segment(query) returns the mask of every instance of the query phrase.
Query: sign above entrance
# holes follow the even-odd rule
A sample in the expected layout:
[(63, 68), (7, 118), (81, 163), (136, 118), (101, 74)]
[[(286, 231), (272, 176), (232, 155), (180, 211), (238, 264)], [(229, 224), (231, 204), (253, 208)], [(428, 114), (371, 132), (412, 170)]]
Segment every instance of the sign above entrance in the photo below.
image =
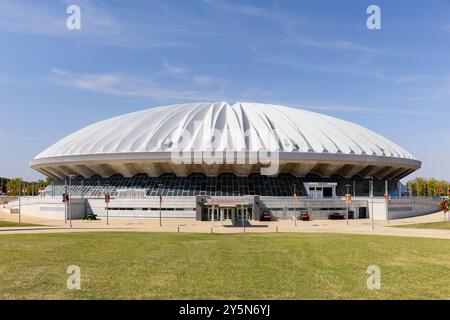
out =
[(222, 197), (212, 197), (210, 198), (206, 198), (205, 200), (205, 204), (207, 205), (211, 205), (226, 206), (226, 205), (230, 206), (249, 205), (253, 204), (253, 197)]

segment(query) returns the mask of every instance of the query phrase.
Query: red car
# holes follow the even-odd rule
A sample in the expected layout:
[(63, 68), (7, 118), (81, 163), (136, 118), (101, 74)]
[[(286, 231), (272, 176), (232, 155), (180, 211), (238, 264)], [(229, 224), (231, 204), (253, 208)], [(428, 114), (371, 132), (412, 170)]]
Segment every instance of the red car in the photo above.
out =
[(263, 211), (261, 217), (261, 221), (271, 221), (271, 212), (269, 211)]
[(300, 220), (305, 221), (310, 221), (310, 217), (309, 213), (301, 213), (300, 218)]
[(332, 220), (342, 220), (346, 217), (344, 215), (336, 212), (334, 213), (329, 214), (329, 219)]

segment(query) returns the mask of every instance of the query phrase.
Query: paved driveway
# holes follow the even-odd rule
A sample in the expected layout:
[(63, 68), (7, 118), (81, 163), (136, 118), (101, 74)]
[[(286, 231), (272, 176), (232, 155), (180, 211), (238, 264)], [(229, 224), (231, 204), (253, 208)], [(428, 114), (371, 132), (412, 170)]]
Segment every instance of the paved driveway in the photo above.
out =
[[(39, 227), (0, 228), (0, 234), (25, 233), (88, 232), (123, 231), (146, 232), (164, 232), (235, 233), (286, 232), (327, 233), (361, 234), (372, 235), (399, 236), (433, 238), (450, 239), (450, 230), (413, 229), (392, 227), (392, 226), (429, 222), (443, 221), (444, 213), (437, 213), (428, 215), (389, 221), (375, 221), (374, 230), (371, 229), (371, 220), (349, 220), (349, 224), (344, 220), (321, 220), (305, 222), (299, 220), (296, 227), (293, 221), (259, 222), (248, 222), (245, 228), (241, 226), (233, 226), (229, 223), (222, 224), (218, 222), (213, 223), (188, 220), (184, 221), (163, 221), (163, 227), (159, 226), (159, 221), (149, 220), (136, 220), (110, 219), (109, 227), (105, 220), (89, 221), (73, 220), (71, 229), (64, 221), (54, 220), (48, 220), (31, 216), (22, 215), (22, 222), (44, 225)], [(18, 216), (6, 213), (0, 210), (0, 220), (18, 222)]]

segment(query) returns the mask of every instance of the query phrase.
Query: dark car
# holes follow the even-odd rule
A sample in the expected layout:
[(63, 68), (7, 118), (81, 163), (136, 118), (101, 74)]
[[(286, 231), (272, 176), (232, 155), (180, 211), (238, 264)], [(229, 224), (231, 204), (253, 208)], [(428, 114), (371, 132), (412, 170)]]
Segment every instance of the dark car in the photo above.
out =
[(306, 221), (310, 221), (310, 217), (309, 213), (301, 213), (299, 218), (301, 219), (299, 220)]
[(344, 215), (336, 212), (334, 213), (329, 214), (329, 219), (332, 220), (342, 220), (346, 217)]
[(270, 211), (263, 211), (261, 214), (261, 221), (271, 221), (271, 218), (272, 216)]

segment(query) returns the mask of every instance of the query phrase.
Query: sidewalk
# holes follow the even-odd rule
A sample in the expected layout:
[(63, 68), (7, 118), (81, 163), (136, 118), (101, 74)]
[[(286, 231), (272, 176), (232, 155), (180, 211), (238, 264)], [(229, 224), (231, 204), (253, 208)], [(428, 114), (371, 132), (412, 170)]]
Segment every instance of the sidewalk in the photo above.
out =
[[(245, 228), (241, 226), (233, 226), (229, 223), (197, 221), (190, 220), (182, 221), (164, 221), (161, 227), (158, 220), (138, 220), (110, 219), (110, 224), (106, 225), (106, 220), (90, 221), (72, 220), (72, 228), (63, 221), (44, 219), (30, 216), (22, 215), (22, 222), (43, 225), (35, 227), (0, 228), (0, 234), (35, 233), (87, 232), (125, 231), (130, 232), (178, 232), (201, 233), (255, 233), (274, 232), (313, 233), (331, 233), (377, 235), (415, 237), (450, 239), (450, 230), (396, 228), (392, 226), (420, 223), (443, 221), (443, 212), (429, 215), (390, 221), (375, 221), (373, 231), (371, 227), (371, 220), (349, 220), (349, 224), (344, 220), (336, 220), (298, 221), (296, 227), (293, 221), (255, 222), (249, 222)], [(18, 215), (5, 214), (0, 208), (0, 220), (18, 222)]]

